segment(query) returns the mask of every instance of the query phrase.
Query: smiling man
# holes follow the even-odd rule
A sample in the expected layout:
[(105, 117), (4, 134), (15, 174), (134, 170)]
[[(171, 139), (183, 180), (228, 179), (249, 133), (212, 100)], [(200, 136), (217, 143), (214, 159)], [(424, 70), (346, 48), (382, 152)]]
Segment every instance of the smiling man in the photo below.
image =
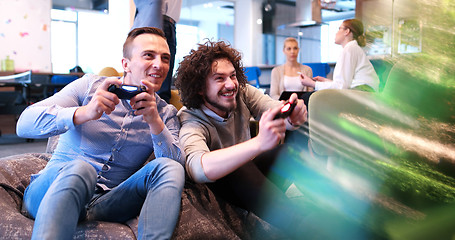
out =
[[(274, 155), (280, 142), (284, 140), (286, 129), (291, 130), (295, 129), (306, 121), (306, 109), (302, 100), (298, 100), (296, 94), (291, 95), (290, 102), (297, 103), (290, 117), (274, 119), (284, 104), (265, 95), (259, 90), (247, 84), (247, 80), (243, 70), (240, 53), (223, 42), (208, 42), (200, 44), (197, 50), (192, 50), (190, 54), (181, 62), (177, 72), (177, 79), (175, 84), (179, 91), (184, 106), (179, 112), (179, 116), (182, 126), (180, 132), (180, 141), (186, 154), (186, 170), (191, 179), (200, 183), (207, 183), (216, 194), (245, 209), (250, 210), (270, 223), (288, 232), (295, 230), (294, 223), (300, 223), (301, 217), (300, 212), (278, 187), (271, 182), (261, 170), (268, 169), (274, 161)], [(259, 133), (253, 139), (250, 134), (250, 122), (251, 116), (259, 120)], [(273, 209), (273, 215), (263, 209), (266, 204), (266, 209)]]
[[(176, 115), (177, 111), (175, 107), (169, 105), (156, 94), (165, 78), (169, 68), (170, 54), (163, 32), (159, 29), (146, 27), (134, 29), (130, 32), (124, 44), (122, 64), (124, 69), (124, 75), (121, 79), (87, 75), (69, 84), (59, 92), (49, 98), (35, 104), (25, 110), (18, 121), (17, 132), (19, 136), (30, 138), (45, 138), (61, 134), (57, 147), (46, 167), (41, 171), (33, 176), (24, 196), (24, 208), (35, 221), (32, 239), (73, 239), (73, 234), (79, 220), (96, 220), (116, 222), (125, 222), (139, 215), (138, 232), (139, 239), (170, 239), (178, 218), (184, 179), (183, 159), (178, 139), (180, 125)], [(113, 92), (108, 91), (113, 85), (121, 90), (123, 85), (132, 85), (128, 88), (146, 89), (128, 99), (121, 99)], [(155, 159), (146, 162), (153, 152)]]

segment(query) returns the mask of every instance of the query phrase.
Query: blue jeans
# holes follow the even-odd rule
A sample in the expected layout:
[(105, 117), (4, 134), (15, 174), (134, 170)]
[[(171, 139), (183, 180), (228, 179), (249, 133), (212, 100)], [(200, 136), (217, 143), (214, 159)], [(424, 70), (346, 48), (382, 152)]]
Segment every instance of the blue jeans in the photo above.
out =
[(136, 11), (134, 21), (131, 30), (135, 28), (146, 27), (154, 27), (162, 29), (162, 0), (134, 0), (134, 2), (136, 7)]
[(53, 164), (47, 168), (44, 172), (29, 185), (25, 192), (24, 199), (24, 206), (31, 217), (35, 218), (35, 223), (31, 239), (72, 239), (78, 222), (83, 219), (116, 222), (122, 223), (139, 215), (138, 232), (138, 239), (170, 239), (176, 224), (180, 209), (181, 198), (184, 182), (184, 171), (182, 166), (175, 161), (167, 158), (158, 158), (149, 163), (112, 190), (101, 195), (94, 196), (97, 176), (94, 168), (88, 163), (78, 160)]

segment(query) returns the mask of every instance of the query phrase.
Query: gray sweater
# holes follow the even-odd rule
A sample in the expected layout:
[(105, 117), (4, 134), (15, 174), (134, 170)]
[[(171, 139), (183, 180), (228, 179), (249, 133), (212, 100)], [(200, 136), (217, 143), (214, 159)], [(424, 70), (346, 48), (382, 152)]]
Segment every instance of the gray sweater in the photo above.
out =
[[(201, 158), (204, 153), (232, 146), (250, 139), (250, 120), (252, 116), (255, 120), (259, 120), (263, 112), (282, 103), (272, 99), (254, 87), (247, 85), (246, 88), (240, 91), (237, 97), (237, 108), (225, 119), (218, 116), (208, 116), (201, 108), (195, 109), (188, 109), (184, 107), (177, 113), (181, 123), (180, 136), (180, 143), (186, 154), (186, 170), (191, 179), (197, 182), (212, 182), (205, 175), (202, 167)], [(211, 114), (214, 113), (207, 109)]]

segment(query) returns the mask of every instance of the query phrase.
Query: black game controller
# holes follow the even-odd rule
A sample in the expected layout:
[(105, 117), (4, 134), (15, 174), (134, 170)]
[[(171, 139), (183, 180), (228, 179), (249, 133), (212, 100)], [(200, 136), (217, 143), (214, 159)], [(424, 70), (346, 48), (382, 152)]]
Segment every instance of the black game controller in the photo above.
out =
[(296, 101), (292, 103), (291, 103), (288, 101), (286, 101), (282, 108), (281, 108), (279, 113), (274, 117), (274, 120), (280, 118), (285, 118), (291, 115), (292, 112), (296, 105)]
[(108, 91), (113, 93), (117, 95), (119, 99), (130, 99), (138, 94), (142, 92), (145, 92), (146, 90), (145, 86), (124, 85), (122, 85), (119, 87), (116, 85), (110, 85), (108, 89)]

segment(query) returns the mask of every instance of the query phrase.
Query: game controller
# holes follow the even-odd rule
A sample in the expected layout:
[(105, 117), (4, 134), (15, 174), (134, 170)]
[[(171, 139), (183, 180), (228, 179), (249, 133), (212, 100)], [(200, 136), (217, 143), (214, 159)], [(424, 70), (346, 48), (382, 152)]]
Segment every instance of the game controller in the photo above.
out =
[(119, 87), (116, 85), (110, 85), (108, 89), (108, 91), (113, 93), (117, 95), (119, 99), (130, 99), (138, 94), (142, 92), (145, 92), (146, 90), (145, 86), (124, 85), (122, 85)]
[(282, 108), (281, 106), (280, 112), (273, 118), (276, 119), (281, 118), (285, 118), (289, 116), (290, 116), (296, 105), (296, 101), (295, 101), (292, 103), (291, 103), (288, 101), (286, 101)]

